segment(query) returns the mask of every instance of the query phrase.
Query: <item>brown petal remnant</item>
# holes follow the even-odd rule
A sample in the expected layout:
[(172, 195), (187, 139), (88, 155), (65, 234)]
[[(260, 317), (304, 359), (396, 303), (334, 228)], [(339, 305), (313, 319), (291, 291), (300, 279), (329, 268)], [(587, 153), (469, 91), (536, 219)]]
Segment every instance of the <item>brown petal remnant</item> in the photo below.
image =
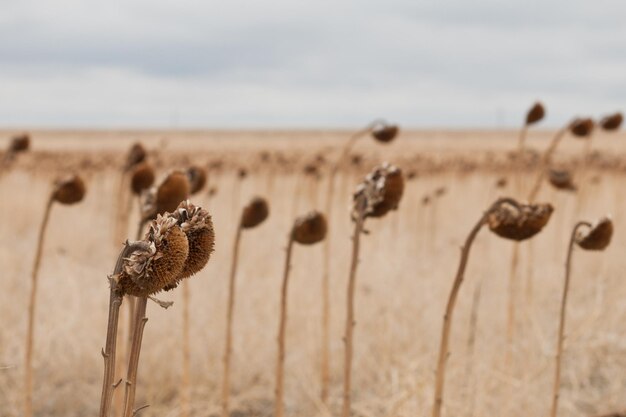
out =
[(137, 142), (133, 144), (127, 156), (127, 162), (126, 160), (125, 170), (128, 171), (136, 165), (144, 161), (147, 157), (147, 153), (145, 149), (142, 144)]
[(145, 200), (142, 207), (142, 212), (144, 219), (153, 219), (158, 214), (162, 214), (166, 212), (174, 212), (180, 203), (189, 197), (191, 187), (186, 173), (181, 171), (171, 171), (158, 185), (153, 187), (146, 193)]
[(206, 210), (193, 204), (187, 200), (182, 202), (172, 216), (177, 220), (177, 224), (181, 229), (187, 238), (189, 248), (187, 258), (183, 269), (173, 282), (163, 288), (167, 291), (176, 288), (179, 283), (182, 279), (190, 277), (201, 270), (207, 264), (214, 249), (214, 243), (215, 235), (211, 216)]
[(257, 226), (267, 219), (269, 215), (269, 206), (267, 202), (264, 198), (260, 197), (254, 197), (250, 202), (244, 209), (242, 213), (241, 221), (241, 225), (244, 229), (253, 228)]
[(55, 186), (52, 197), (54, 201), (56, 201), (62, 204), (69, 205), (77, 203), (83, 199), (86, 192), (86, 187), (83, 180), (78, 175), (71, 175), (60, 179), (55, 182)]
[(529, 110), (526, 116), (526, 125), (534, 124), (542, 120), (545, 116), (545, 109), (541, 102), (536, 102)]
[(577, 137), (582, 138), (589, 137), (593, 131), (594, 125), (594, 121), (590, 118), (576, 118), (570, 125), (570, 130), (573, 135)]
[(617, 130), (620, 128), (623, 121), (623, 116), (621, 112), (617, 112), (607, 116), (601, 119), (599, 123), (602, 129), (608, 131), (612, 131)]
[(363, 197), (366, 202), (366, 206), (365, 211), (366, 217), (382, 217), (391, 210), (396, 210), (403, 194), (404, 188), (404, 181), (402, 171), (398, 168), (388, 163), (384, 164), (376, 168), (366, 176), (365, 180), (358, 186), (356, 191), (353, 196), (355, 203)]
[(155, 171), (151, 164), (145, 161), (138, 164), (136, 164), (132, 170), (131, 183), (131, 188), (134, 194), (138, 195), (152, 186), (155, 180)]
[(206, 170), (198, 166), (192, 166), (187, 169), (187, 175), (189, 180), (190, 186), (190, 194), (195, 194), (203, 189), (206, 184), (207, 180), (207, 174)]
[(487, 220), (490, 230), (499, 236), (508, 239), (520, 241), (530, 238), (541, 231), (543, 227), (547, 224), (553, 211), (553, 207), (549, 204), (521, 204), (517, 207), (509, 203), (503, 203), (489, 213)]
[(378, 123), (372, 128), (371, 133), (375, 140), (382, 143), (389, 143), (395, 139), (399, 132), (399, 127), (394, 124), (389, 124), (385, 122)]
[(9, 148), (8, 152), (14, 154), (27, 151), (30, 147), (30, 136), (26, 133), (15, 136), (12, 139)]
[(295, 222), (292, 231), (292, 237), (295, 242), (305, 245), (311, 245), (320, 242), (325, 238), (327, 231), (327, 223), (323, 214), (316, 211), (311, 211), (305, 215), (298, 217)]
[(150, 228), (142, 243), (142, 248), (134, 251), (124, 261), (123, 272), (113, 277), (121, 289), (123, 293), (139, 297), (145, 297), (155, 294), (174, 282), (179, 277), (185, 266), (189, 252), (189, 244), (186, 236), (181, 227), (177, 226), (177, 218), (167, 214), (163, 216), (159, 215), (152, 221)]
[(610, 218), (604, 217), (600, 219), (592, 226), (585, 231), (581, 231), (579, 230), (576, 236), (576, 242), (579, 247), (586, 250), (604, 250), (610, 243), (613, 233), (613, 223)]
[(548, 173), (548, 178), (551, 185), (558, 189), (569, 191), (576, 191), (577, 187), (573, 181), (573, 177), (570, 171), (566, 170), (550, 169)]

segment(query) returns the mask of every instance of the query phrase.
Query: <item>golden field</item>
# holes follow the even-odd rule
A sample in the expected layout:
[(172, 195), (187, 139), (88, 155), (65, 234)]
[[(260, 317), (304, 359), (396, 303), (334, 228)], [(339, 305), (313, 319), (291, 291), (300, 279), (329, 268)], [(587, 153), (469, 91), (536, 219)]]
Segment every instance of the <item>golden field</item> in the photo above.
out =
[[(99, 412), (108, 299), (108, 280), (122, 244), (114, 235), (121, 167), (132, 142), (143, 142), (161, 177), (167, 170), (196, 164), (210, 169), (208, 186), (190, 200), (210, 210), (215, 225), (216, 249), (207, 267), (187, 283), (191, 298), (191, 417), (219, 416), (228, 280), (235, 231), (242, 207), (256, 194), (268, 199), (271, 215), (264, 224), (243, 234), (237, 283), (232, 374), (232, 415), (238, 417), (272, 417), (280, 288), (288, 232), (296, 216), (325, 206), (329, 161), (335, 160), (351, 131), (32, 131), (32, 150), (20, 156), (0, 178), (0, 417), (22, 416), (23, 357), (30, 276), (39, 227), (53, 179), (71, 171), (83, 175), (88, 187), (86, 199), (76, 206), (53, 206), (39, 277), (34, 363), (34, 407), (36, 416), (94, 416)], [(286, 416), (339, 416), (341, 404), (345, 302), (351, 250), (351, 192), (373, 166), (388, 160), (412, 175), (398, 210), (381, 219), (368, 219), (358, 266), (352, 415), (365, 417), (430, 416), (442, 317), (465, 237), (487, 207), (499, 196), (524, 197), (538, 169), (534, 159), (521, 162), (510, 155), (516, 149), (517, 131), (407, 131), (385, 146), (363, 137), (351, 152), (359, 158), (342, 167), (337, 180), (329, 232), (331, 252), (331, 397), (327, 406), (320, 401), (322, 246), (295, 246), (289, 296), (286, 367)], [(556, 209), (548, 226), (534, 239), (521, 243), (520, 273), (511, 290), (510, 269), (513, 243), (482, 229), (473, 248), (454, 321), (443, 415), (460, 417), (549, 415), (557, 328), (568, 238), (574, 223), (610, 214), (616, 226), (613, 241), (605, 252), (576, 251), (568, 309), (560, 411), (560, 415), (583, 416), (626, 410), (626, 256), (626, 202), (621, 195), (626, 178), (626, 133), (597, 133), (589, 169), (580, 171), (583, 141), (567, 136), (557, 154), (559, 165), (578, 170), (578, 193), (558, 192), (545, 182), (538, 200), (552, 203)], [(139, 416), (180, 416), (183, 356), (181, 289), (159, 296), (175, 303), (167, 311), (150, 302), (139, 368), (137, 405), (150, 404)], [(530, 131), (529, 147), (541, 152), (554, 132)], [(510, 293), (516, 306), (513, 343), (507, 343), (507, 312)], [(305, 175), (302, 169), (322, 156), (319, 179)], [(473, 301), (477, 300), (475, 345), (470, 340)], [(133, 205), (127, 236), (134, 238), (138, 212)], [(445, 186), (445, 193), (425, 205), (422, 198)], [(15, 132), (0, 131), (1, 150)], [(501, 177), (509, 178), (505, 188), (495, 187)], [(249, 172), (243, 180), (236, 174), (241, 167)]]

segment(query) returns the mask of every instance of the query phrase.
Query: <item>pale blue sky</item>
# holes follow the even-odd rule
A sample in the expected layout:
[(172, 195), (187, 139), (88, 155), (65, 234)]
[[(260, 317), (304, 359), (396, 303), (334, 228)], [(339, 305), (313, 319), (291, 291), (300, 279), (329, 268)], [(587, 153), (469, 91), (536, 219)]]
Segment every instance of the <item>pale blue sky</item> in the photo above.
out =
[(626, 108), (626, 3), (622, 0), (572, 1), (363, 0), (355, 1), (241, 0), (217, 1), (195, 0), (124, 0), (116, 1), (54, 0), (0, 0), (0, 126), (242, 128), (269, 127), (350, 127), (362, 125), (380, 115), (408, 127), (475, 127), (518, 126), (527, 107), (538, 97), (544, 101), (548, 109), (547, 127), (558, 126), (575, 114), (595, 116)]

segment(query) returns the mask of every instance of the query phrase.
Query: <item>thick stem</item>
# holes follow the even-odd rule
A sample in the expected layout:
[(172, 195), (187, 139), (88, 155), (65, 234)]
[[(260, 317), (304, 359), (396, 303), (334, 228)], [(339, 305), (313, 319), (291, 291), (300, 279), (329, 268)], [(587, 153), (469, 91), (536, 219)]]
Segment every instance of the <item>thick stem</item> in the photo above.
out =
[(280, 312), (280, 317), (278, 337), (278, 352), (276, 372), (275, 405), (275, 413), (274, 417), (283, 417), (284, 413), (284, 371), (285, 349), (285, 335), (287, 319), (287, 306), (288, 284), (289, 274), (291, 267), (291, 258), (294, 239), (291, 233), (290, 235), (286, 251), (286, 257), (281, 291)]
[(351, 262), (347, 293), (347, 309), (344, 339), (345, 346), (344, 369), (344, 379), (343, 398), (342, 417), (349, 417), (351, 412), (351, 379), (353, 348), (353, 333), (355, 324), (354, 311), (354, 296), (356, 285), (356, 275), (359, 258), (360, 236), (362, 236), (365, 219), (365, 212), (366, 202), (365, 198), (361, 198), (356, 203), (356, 214), (353, 236)]
[(490, 213), (499, 207), (502, 203), (508, 203), (514, 205), (518, 205), (515, 201), (507, 198), (503, 198), (496, 201), (483, 215), (470, 232), (461, 250), (461, 257), (456, 276), (449, 297), (444, 315), (440, 346), (437, 364), (435, 387), (435, 399), (432, 412), (432, 417), (440, 417), (443, 403), (443, 399), (445, 378), (445, 370), (449, 353), (448, 348), (452, 321), (454, 309), (460, 288), (463, 281), (466, 267), (469, 257), (471, 246), (476, 236), (486, 221)]
[(183, 298), (183, 310), (182, 308), (183, 321), (182, 325), (183, 329), (183, 350), (182, 354), (183, 358), (182, 365), (181, 398), (181, 417), (189, 417), (190, 413), (191, 394), (190, 371), (190, 326), (189, 307), (190, 303), (189, 280), (185, 280), (182, 284)]
[(230, 414), (229, 406), (230, 390), (230, 367), (232, 351), (232, 347), (233, 331), (232, 333), (235, 300), (236, 278), (240, 240), (241, 240), (242, 227), (240, 223), (237, 229), (234, 243), (228, 291), (227, 315), (225, 345), (223, 361), (222, 399), (222, 417), (228, 417)]
[(31, 288), (28, 307), (28, 319), (27, 324), (25, 363), (24, 370), (25, 374), (24, 389), (24, 417), (32, 417), (33, 413), (32, 399), (33, 383), (33, 373), (32, 364), (34, 337), (34, 321), (36, 309), (36, 300), (38, 280), (38, 276), (46, 230), (52, 206), (54, 201), (52, 195), (48, 200), (46, 205), (42, 222), (40, 227), (35, 257), (31, 277)]
[(550, 416), (552, 417), (556, 417), (558, 408), (559, 397), (561, 377), (561, 360), (563, 348), (564, 333), (566, 318), (566, 314), (567, 298), (569, 289), (570, 281), (571, 261), (577, 232), (579, 227), (584, 226), (591, 227), (591, 224), (587, 222), (579, 222), (574, 227), (570, 238), (566, 260), (565, 269), (565, 278), (561, 302), (559, 324), (555, 362), (555, 370), (551, 411)]
[(148, 319), (145, 317), (147, 302), (147, 297), (138, 297), (136, 306), (133, 339), (129, 357), (129, 362), (125, 384), (125, 389), (124, 412), (123, 417), (133, 417), (134, 413), (134, 408), (138, 367), (144, 327)]
[(116, 348), (119, 314), (119, 310), (122, 303), (123, 295), (118, 288), (115, 276), (121, 272), (123, 267), (123, 261), (135, 250), (143, 245), (139, 242), (135, 242), (130, 244), (127, 242), (119, 255), (112, 275), (110, 279), (110, 296), (107, 332), (105, 347), (102, 353), (104, 360), (104, 372), (100, 411), (99, 417), (108, 417), (114, 390), (116, 362)]
[(546, 170), (551, 162), (551, 159), (558, 145), (566, 133), (569, 129), (570, 124), (568, 124), (556, 133), (547, 149), (545, 150), (540, 164), (539, 171), (534, 184), (529, 194), (528, 199), (530, 203), (534, 202), (538, 194), (546, 174)]

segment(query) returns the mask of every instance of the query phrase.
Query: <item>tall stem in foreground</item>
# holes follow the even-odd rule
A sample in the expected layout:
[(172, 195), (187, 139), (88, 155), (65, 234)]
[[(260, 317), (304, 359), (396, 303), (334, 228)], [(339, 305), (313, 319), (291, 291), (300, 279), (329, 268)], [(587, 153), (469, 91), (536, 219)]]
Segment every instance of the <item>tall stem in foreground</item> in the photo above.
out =
[(344, 371), (343, 405), (342, 412), (342, 417), (349, 417), (351, 410), (351, 378), (353, 347), (353, 333), (355, 324), (354, 315), (354, 296), (356, 285), (356, 274), (357, 270), (360, 242), (360, 236), (362, 235), (365, 218), (366, 199), (362, 198), (356, 204), (356, 215), (353, 236), (351, 262), (348, 285), (347, 298), (347, 309), (344, 340), (345, 344)]
[(235, 300), (236, 277), (238, 260), (239, 246), (241, 238), (242, 227), (240, 223), (237, 229), (235, 238), (228, 291), (228, 300), (225, 345), (223, 360), (224, 371), (222, 385), (222, 417), (228, 417), (230, 414), (229, 406), (230, 388), (230, 366), (232, 350), (232, 331)]
[(557, 346), (555, 361), (555, 370), (553, 390), (553, 397), (550, 417), (556, 417), (558, 408), (561, 374), (561, 359), (563, 347), (564, 332), (566, 319), (566, 307), (570, 281), (571, 261), (577, 232), (579, 227), (584, 226), (591, 227), (591, 224), (587, 222), (580, 222), (575, 225), (570, 238), (567, 255), (565, 269), (565, 278), (561, 302)]
[(24, 389), (24, 417), (32, 417), (33, 413), (32, 399), (33, 383), (33, 376), (32, 363), (34, 336), (34, 321), (36, 306), (36, 296), (37, 292), (38, 276), (46, 230), (52, 206), (54, 200), (51, 195), (45, 207), (44, 215), (39, 232), (37, 246), (31, 278), (31, 288), (28, 307), (28, 324), (26, 336), (26, 344), (25, 363), (24, 370), (25, 374)]
[(134, 408), (138, 367), (144, 327), (148, 319), (145, 317), (147, 302), (147, 297), (138, 297), (136, 302), (135, 319), (132, 344), (129, 357), (129, 362), (125, 386), (124, 412), (123, 417), (133, 417), (135, 411)]
[(182, 322), (183, 344), (183, 350), (182, 354), (183, 358), (182, 365), (181, 398), (181, 417), (188, 417), (190, 414), (191, 393), (190, 372), (190, 329), (189, 306), (190, 302), (189, 283), (188, 279), (182, 282), (183, 302), (182, 314), (183, 318)]
[(109, 416), (115, 385), (116, 354), (116, 348), (119, 314), (119, 310), (122, 303), (123, 295), (117, 285), (114, 277), (122, 271), (124, 259), (141, 246), (138, 242), (130, 243), (127, 242), (119, 255), (112, 275), (109, 279), (110, 285), (110, 295), (108, 319), (107, 332), (105, 347), (102, 352), (104, 360), (104, 372), (100, 411), (99, 417), (107, 417)]
[(283, 417), (284, 413), (284, 371), (285, 349), (285, 334), (287, 319), (287, 306), (288, 284), (289, 274), (291, 267), (291, 259), (293, 244), (294, 243), (293, 234), (290, 234), (286, 251), (286, 259), (284, 268), (284, 272), (281, 291), (280, 314), (279, 330), (278, 335), (278, 353), (276, 373), (275, 404), (275, 413), (274, 417)]

